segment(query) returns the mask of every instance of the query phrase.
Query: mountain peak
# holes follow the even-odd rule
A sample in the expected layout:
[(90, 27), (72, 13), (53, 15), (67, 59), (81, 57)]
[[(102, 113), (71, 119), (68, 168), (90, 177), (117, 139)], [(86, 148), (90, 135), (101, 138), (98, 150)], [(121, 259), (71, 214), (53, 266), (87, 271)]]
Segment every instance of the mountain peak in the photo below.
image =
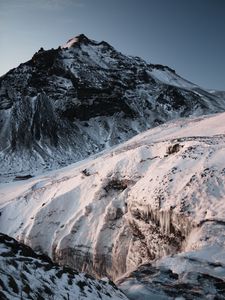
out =
[(80, 42), (87, 42), (91, 40), (86, 36), (84, 34), (80, 34), (77, 36), (76, 37), (79, 41)]
[(90, 39), (83, 34), (81, 34), (79, 35), (74, 37), (68, 40), (67, 43), (60, 47), (63, 48), (69, 48), (73, 47), (75, 44), (82, 43), (86, 43), (86, 45), (89, 41), (90, 43)]

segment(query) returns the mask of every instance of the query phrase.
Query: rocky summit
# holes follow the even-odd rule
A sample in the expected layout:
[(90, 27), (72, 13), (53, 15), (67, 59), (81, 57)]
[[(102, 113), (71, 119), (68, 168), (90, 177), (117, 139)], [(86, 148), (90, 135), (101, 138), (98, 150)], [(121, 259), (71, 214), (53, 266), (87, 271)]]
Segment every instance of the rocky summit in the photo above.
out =
[(177, 75), (175, 71), (166, 66), (150, 64), (139, 58), (124, 55), (117, 51), (105, 41), (99, 42), (91, 40), (84, 35), (79, 35), (57, 49), (46, 50), (42, 48), (33, 55), (32, 59), (12, 70), (0, 78), (0, 150), (1, 180), (6, 181), (16, 176), (33, 175), (48, 169), (57, 168), (85, 158), (108, 147), (118, 144), (147, 129), (173, 119), (190, 116), (195, 116), (223, 111), (225, 107), (225, 101), (215, 94), (211, 94)]

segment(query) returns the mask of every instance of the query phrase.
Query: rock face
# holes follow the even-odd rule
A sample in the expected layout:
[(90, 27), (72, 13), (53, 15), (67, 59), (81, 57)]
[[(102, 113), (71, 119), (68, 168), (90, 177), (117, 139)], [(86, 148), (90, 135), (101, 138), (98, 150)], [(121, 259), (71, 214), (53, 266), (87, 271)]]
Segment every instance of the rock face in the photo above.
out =
[(199, 115), (222, 111), (225, 109), (225, 101), (203, 90), (178, 76), (175, 71), (165, 66), (149, 64), (137, 57), (128, 57), (118, 52), (106, 42), (95, 42), (82, 35), (68, 41), (63, 47), (46, 51), (41, 48), (29, 61), (10, 71), (0, 78), (0, 151), (1, 179), (7, 180), (9, 176), (33, 174), (48, 169), (56, 168), (77, 161), (106, 148), (124, 141), (138, 133), (169, 120), (192, 115)]
[[(146, 289), (155, 292), (162, 290), (159, 294), (170, 297), (182, 294), (186, 297), (188, 288), (192, 284), (191, 295), (198, 295), (203, 300), (207, 292), (207, 285), (201, 285), (204, 278), (208, 278), (209, 286), (215, 289), (209, 293), (222, 299), (222, 291), (224, 287), (225, 269), (224, 249), (225, 241), (225, 211), (224, 207), (225, 189), (225, 164), (224, 160), (225, 148), (225, 113), (206, 117), (180, 120), (164, 124), (139, 135), (129, 141), (86, 160), (57, 171), (25, 181), (6, 184), (1, 187), (0, 214), (0, 227), (3, 232), (11, 235), (35, 249), (50, 255), (52, 259), (62, 264), (71, 266), (99, 277), (108, 276), (115, 280), (124, 277), (119, 282), (124, 290), (135, 299), (130, 282), (139, 281), (142, 288), (146, 283)], [(151, 263), (149, 273), (138, 266)], [(170, 281), (170, 286), (163, 285), (163, 277), (166, 285)], [(175, 293), (176, 286), (181, 292)], [(125, 275), (134, 270), (138, 272)]]
[(51, 259), (46, 256), (37, 254), (29, 247), (19, 243), (8, 236), (0, 233), (0, 253), (1, 257), (0, 264), (0, 271), (1, 275), (0, 282), (0, 297), (2, 300), (13, 299), (38, 299), (42, 300), (53, 299), (66, 299), (93, 300), (102, 299), (107, 300), (112, 299), (123, 300), (128, 299), (111, 281), (99, 281), (86, 274), (77, 272), (67, 267), (61, 267), (51, 261)]
[[(225, 299), (225, 280), (218, 275), (213, 275), (206, 273), (204, 269), (202, 271), (202, 261), (197, 259), (193, 260), (186, 257), (179, 259), (175, 256), (174, 263), (183, 263), (195, 265), (195, 270), (186, 270), (186, 272), (174, 272), (173, 268), (164, 265), (156, 266), (149, 264), (143, 265), (123, 278), (118, 281), (117, 283), (124, 291), (131, 300), (137, 300), (160, 299), (160, 300), (185, 299), (189, 300), (196, 299)], [(213, 269), (221, 267), (218, 265), (209, 263), (208, 268), (213, 274)], [(223, 272), (225, 270), (223, 266)]]

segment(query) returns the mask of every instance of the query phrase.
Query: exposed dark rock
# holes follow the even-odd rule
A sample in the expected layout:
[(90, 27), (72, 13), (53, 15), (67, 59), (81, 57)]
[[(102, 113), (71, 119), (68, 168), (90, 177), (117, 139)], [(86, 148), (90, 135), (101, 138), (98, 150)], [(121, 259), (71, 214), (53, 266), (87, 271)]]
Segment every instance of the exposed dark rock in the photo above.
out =
[(26, 180), (32, 178), (33, 176), (29, 174), (30, 175), (16, 176), (14, 180)]
[(167, 148), (167, 152), (166, 152), (168, 155), (173, 154), (179, 152), (182, 146), (180, 144), (176, 143), (177, 144), (171, 145)]
[(130, 182), (131, 181), (124, 179), (125, 180), (113, 179), (112, 180), (108, 182), (106, 186), (104, 188), (106, 192), (109, 192), (111, 190), (116, 190), (121, 191), (125, 190), (128, 186)]
[[(137, 300), (148, 299), (147, 296), (150, 299), (167, 299), (176, 299), (180, 298), (190, 300), (197, 299), (201, 300), (209, 298), (210, 299), (225, 299), (225, 281), (222, 279), (208, 274), (202, 273), (196, 269), (196, 272), (188, 272), (180, 275), (172, 272), (172, 270), (164, 267), (157, 267), (150, 264), (146, 264), (141, 266), (135, 271), (125, 275), (125, 277), (117, 281), (120, 288), (122, 288), (129, 298)], [(137, 285), (140, 294), (134, 292)]]

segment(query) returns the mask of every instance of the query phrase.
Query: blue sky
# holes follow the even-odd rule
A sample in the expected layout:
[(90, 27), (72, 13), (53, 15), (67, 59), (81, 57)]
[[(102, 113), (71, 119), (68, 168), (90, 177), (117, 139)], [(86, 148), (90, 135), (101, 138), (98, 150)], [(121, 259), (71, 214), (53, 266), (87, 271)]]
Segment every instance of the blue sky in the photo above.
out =
[(48, 49), (65, 43), (68, 39), (81, 33), (85, 34), (90, 38), (98, 40), (105, 40), (124, 53), (139, 56), (152, 63), (158, 63), (167, 65), (175, 69), (178, 74), (206, 88), (225, 90), (225, 0), (0, 0), (0, 76), (10, 69), (30, 59), (35, 52), (41, 47)]

